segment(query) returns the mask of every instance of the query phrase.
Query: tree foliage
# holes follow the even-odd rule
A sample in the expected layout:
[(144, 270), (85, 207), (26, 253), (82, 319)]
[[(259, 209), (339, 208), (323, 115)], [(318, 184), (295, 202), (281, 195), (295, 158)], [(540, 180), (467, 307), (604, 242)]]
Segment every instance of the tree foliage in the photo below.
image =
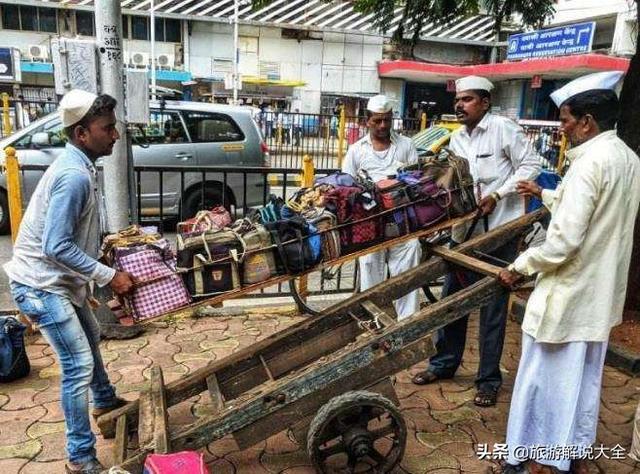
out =
[[(415, 44), (420, 37), (421, 31), (430, 24), (443, 25), (452, 21), (457, 17), (473, 15), (483, 12), (493, 15), (495, 19), (494, 31), (499, 32), (505, 20), (509, 19), (513, 15), (519, 15), (522, 25), (537, 27), (554, 14), (554, 0), (539, 0), (535, 1), (527, 0), (353, 0), (355, 10), (367, 14), (375, 14), (375, 25), (384, 33), (392, 32), (392, 36), (395, 42)], [(397, 25), (392, 24), (400, 9), (403, 15)]]

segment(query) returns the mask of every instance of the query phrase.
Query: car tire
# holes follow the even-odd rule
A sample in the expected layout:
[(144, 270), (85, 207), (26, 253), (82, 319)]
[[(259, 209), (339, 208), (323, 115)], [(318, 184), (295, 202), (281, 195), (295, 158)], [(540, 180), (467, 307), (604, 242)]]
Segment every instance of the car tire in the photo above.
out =
[[(190, 191), (182, 203), (181, 214), (181, 220), (185, 220), (195, 216), (197, 212), (203, 209), (210, 209), (223, 203), (223, 195), (222, 190), (218, 187), (209, 186), (205, 188), (204, 197), (204, 208), (202, 205), (202, 198), (201, 191), (199, 187)], [(227, 193), (224, 200), (224, 204), (228, 211), (230, 209), (233, 197), (228, 193)]]
[(7, 195), (5, 191), (0, 191), (0, 234), (3, 235), (9, 234), (11, 232), (11, 228), (10, 215)]

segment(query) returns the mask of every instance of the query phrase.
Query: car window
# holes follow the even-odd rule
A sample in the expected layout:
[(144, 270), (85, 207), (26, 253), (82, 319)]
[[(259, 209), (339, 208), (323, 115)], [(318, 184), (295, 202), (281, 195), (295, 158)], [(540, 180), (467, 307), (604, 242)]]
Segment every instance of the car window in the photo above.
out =
[(195, 112), (185, 112), (184, 115), (188, 130), (193, 142), (219, 142), (240, 141), (244, 139), (244, 135), (238, 126), (231, 117), (224, 114), (217, 113)]
[[(149, 123), (142, 127), (148, 143), (152, 144), (175, 143), (184, 143), (189, 141), (188, 137), (178, 113), (169, 111), (152, 111), (150, 113), (150, 118)], [(133, 137), (136, 142), (140, 142), (144, 140), (141, 130), (136, 128), (133, 133)]]
[(39, 148), (32, 144), (32, 138), (34, 134), (45, 132), (49, 134), (50, 144), (48, 148), (61, 148), (65, 146), (67, 139), (61, 122), (57, 120), (52, 120), (36, 128), (13, 143), (12, 146), (17, 149), (32, 149)]

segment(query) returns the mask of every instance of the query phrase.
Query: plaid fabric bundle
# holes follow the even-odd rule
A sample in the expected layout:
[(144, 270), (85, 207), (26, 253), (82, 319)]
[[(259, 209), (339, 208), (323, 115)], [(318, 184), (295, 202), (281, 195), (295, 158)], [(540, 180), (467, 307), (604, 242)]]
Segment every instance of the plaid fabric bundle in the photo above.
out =
[(191, 300), (181, 277), (175, 273), (175, 259), (166, 241), (166, 245), (146, 245), (115, 249), (116, 266), (121, 270), (131, 273), (136, 280), (136, 287), (132, 295), (124, 298), (124, 306), (136, 322), (162, 315), (173, 310), (189, 304)]

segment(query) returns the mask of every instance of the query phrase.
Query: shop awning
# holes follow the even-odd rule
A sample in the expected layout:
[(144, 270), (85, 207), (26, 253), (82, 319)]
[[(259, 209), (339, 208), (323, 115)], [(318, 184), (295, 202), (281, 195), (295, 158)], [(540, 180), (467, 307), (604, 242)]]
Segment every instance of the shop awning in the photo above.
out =
[(629, 59), (596, 54), (585, 54), (559, 57), (533, 59), (515, 62), (505, 62), (493, 64), (463, 65), (453, 65), (429, 63), (405, 60), (389, 61), (381, 61), (378, 66), (378, 70), (380, 78), (396, 78), (414, 82), (437, 83), (444, 83), (448, 80), (470, 75), (480, 75), (496, 81), (512, 79), (528, 79), (535, 75), (541, 75), (545, 79), (561, 79), (574, 78), (587, 73), (614, 70), (626, 71), (629, 65)]
[(248, 76), (242, 75), (242, 82), (247, 84), (264, 85), (270, 86), (293, 87), (301, 87), (306, 85), (306, 82), (297, 80), (292, 80), (270, 79), (262, 77), (254, 76)]

